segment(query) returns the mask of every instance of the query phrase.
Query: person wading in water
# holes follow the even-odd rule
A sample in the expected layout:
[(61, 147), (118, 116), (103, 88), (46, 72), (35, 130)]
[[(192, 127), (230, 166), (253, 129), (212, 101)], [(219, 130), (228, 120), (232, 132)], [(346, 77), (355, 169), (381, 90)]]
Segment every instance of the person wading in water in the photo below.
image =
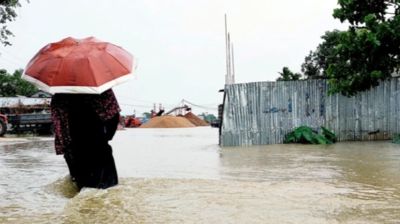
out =
[(118, 184), (118, 178), (111, 147), (108, 143), (113, 137), (117, 129), (120, 115), (120, 108), (113, 91), (110, 89), (100, 94), (77, 94), (57, 93), (53, 95), (51, 103), (51, 112), (54, 125), (56, 154), (63, 154), (69, 169), (70, 175), (73, 182), (75, 182), (79, 189), (86, 187), (99, 188), (103, 189), (114, 186)]

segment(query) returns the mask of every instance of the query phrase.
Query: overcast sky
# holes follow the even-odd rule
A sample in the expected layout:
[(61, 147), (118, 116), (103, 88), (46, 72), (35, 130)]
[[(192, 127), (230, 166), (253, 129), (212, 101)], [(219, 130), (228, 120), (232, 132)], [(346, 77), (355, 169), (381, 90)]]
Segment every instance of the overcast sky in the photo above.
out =
[[(114, 88), (125, 115), (136, 111), (137, 115), (150, 110), (154, 103), (162, 103), (167, 111), (184, 99), (196, 104), (214, 108), (222, 101), (222, 94), (217, 92), (224, 87), (225, 63), (224, 15), (228, 13), (228, 24), (235, 50), (236, 83), (276, 80), (283, 66), (287, 66), (294, 72), (300, 71), (300, 66), (308, 52), (316, 47), (325, 31), (343, 27), (338, 20), (333, 19), (332, 14), (338, 0), (278, 0), (112, 0), (31, 0), (29, 4), (21, 0), (23, 6), (17, 10), (18, 16), (16, 21), (8, 24), (15, 35), (11, 40), (13, 47), (0, 47), (0, 68), (4, 68), (12, 72), (16, 69), (25, 67), (27, 63), (39, 49), (48, 43), (58, 41), (69, 36), (80, 38), (91, 36), (120, 46), (132, 53), (138, 60), (138, 67), (133, 80)], [(217, 111), (193, 107), (195, 113), (208, 112), (213, 114)]]

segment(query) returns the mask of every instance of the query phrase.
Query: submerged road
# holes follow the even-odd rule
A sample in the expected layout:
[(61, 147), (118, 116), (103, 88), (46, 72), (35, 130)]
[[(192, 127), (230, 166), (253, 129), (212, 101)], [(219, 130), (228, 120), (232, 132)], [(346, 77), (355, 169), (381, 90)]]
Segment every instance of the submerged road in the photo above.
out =
[(217, 129), (205, 128), (159, 129), (129, 129), (118, 131), (113, 141), (114, 154), (121, 182), (118, 186), (105, 190), (83, 189), (79, 194), (68, 179), (67, 172), (62, 156), (55, 156), (52, 139), (31, 139), (25, 142), (0, 145), (0, 223), (398, 223), (400, 219), (400, 146), (387, 142), (345, 142), (328, 146), (306, 145), (269, 145), (265, 146), (221, 148), (217, 145)]

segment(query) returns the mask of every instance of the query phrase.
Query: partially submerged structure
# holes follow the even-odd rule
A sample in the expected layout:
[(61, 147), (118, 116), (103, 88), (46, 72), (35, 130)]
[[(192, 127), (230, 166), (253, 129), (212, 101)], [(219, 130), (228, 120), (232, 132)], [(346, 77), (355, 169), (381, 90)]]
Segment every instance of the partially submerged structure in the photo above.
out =
[(391, 139), (393, 135), (400, 132), (400, 78), (393, 78), (383, 82), (378, 86), (368, 91), (360, 93), (352, 97), (348, 97), (337, 94), (333, 95), (328, 95), (328, 85), (326, 80), (308, 80), (294, 81), (260, 82), (226, 85), (224, 92), (222, 123), (220, 131), (220, 145), (225, 146), (233, 146), (254, 145), (283, 143), (284, 136), (298, 126), (306, 125), (318, 130), (322, 125), (336, 133), (339, 141), (356, 140), (382, 140)]

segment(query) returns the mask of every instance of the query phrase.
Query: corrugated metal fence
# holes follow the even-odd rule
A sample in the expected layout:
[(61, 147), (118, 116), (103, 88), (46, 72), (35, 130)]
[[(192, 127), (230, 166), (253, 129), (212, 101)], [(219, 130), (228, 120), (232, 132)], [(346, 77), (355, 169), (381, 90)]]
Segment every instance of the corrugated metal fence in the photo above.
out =
[(310, 80), (279, 82), (262, 82), (226, 85), (225, 90), (223, 120), (221, 129), (220, 142), (222, 146), (233, 146), (250, 145), (273, 144), (282, 143), (285, 135), (300, 125), (306, 125), (318, 130), (322, 126), (332, 130), (337, 134), (339, 141), (350, 140), (379, 140), (390, 139), (394, 133), (400, 133), (400, 79), (395, 78), (382, 82), (380, 86), (369, 91), (361, 93), (351, 98), (336, 94), (328, 95), (328, 87), (325, 80)]

